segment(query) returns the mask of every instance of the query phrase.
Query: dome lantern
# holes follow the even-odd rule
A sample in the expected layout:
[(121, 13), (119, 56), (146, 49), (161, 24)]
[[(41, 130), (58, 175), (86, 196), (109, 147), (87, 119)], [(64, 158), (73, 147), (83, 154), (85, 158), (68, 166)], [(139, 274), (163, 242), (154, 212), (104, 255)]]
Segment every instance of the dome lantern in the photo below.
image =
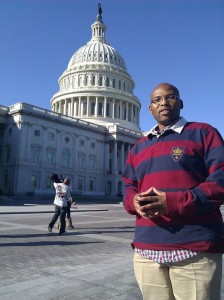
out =
[(95, 23), (91, 25), (92, 33), (92, 37), (91, 42), (99, 42), (106, 43), (105, 38), (105, 33), (106, 27), (103, 22), (102, 19), (102, 10), (100, 2), (98, 5), (98, 14)]

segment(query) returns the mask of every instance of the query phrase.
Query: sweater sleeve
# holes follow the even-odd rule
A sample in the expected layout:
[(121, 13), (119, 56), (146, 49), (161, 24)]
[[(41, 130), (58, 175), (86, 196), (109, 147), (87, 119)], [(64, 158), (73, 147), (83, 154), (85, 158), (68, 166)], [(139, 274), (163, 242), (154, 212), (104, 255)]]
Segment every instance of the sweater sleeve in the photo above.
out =
[(129, 214), (135, 215), (137, 214), (134, 207), (133, 203), (133, 199), (134, 197), (138, 192), (138, 185), (134, 167), (133, 164), (132, 150), (131, 152), (130, 150), (122, 176), (123, 182), (124, 180), (123, 200), (123, 204), (126, 210)]
[(204, 145), (204, 160), (206, 168), (208, 171), (208, 175), (205, 181), (201, 183), (197, 186), (190, 190), (174, 192), (166, 192), (167, 208), (167, 214), (194, 215), (201, 215), (206, 214), (210, 212), (219, 208), (224, 202), (224, 144), (223, 140), (221, 136), (217, 130), (211, 127), (203, 141)]

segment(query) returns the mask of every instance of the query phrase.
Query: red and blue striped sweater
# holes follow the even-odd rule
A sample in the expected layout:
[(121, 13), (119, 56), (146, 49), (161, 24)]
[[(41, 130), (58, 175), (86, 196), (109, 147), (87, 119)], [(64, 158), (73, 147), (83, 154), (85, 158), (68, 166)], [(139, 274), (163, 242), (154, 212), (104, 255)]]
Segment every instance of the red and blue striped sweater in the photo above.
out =
[[(220, 207), (224, 202), (224, 142), (219, 132), (209, 124), (194, 122), (187, 122), (181, 117), (175, 125), (176, 130), (168, 130), (158, 137), (151, 134), (141, 139), (132, 147), (126, 162), (122, 177), (124, 181), (124, 206), (127, 212), (136, 216), (136, 221), (135, 238), (131, 246), (141, 249), (159, 250), (174, 249), (188, 249), (194, 251), (205, 252), (224, 253), (224, 229), (222, 216), (220, 211)], [(152, 186), (166, 193), (167, 209), (166, 215), (150, 220), (143, 218), (136, 213), (133, 204), (133, 199), (136, 194), (146, 191)]]

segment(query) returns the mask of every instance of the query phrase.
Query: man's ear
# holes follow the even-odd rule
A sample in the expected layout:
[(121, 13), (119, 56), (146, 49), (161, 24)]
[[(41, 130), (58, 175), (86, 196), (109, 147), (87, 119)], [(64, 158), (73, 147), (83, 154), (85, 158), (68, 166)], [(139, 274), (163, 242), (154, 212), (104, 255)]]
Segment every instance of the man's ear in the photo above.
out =
[(152, 115), (151, 105), (150, 103), (149, 107), (149, 111)]
[(184, 105), (183, 104), (183, 100), (180, 99), (180, 109), (183, 109)]

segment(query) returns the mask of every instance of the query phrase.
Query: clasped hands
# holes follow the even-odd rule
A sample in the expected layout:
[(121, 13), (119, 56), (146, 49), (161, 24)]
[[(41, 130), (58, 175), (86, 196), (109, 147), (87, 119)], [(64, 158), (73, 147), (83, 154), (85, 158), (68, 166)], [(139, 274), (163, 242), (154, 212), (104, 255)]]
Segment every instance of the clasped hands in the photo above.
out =
[(151, 188), (144, 192), (135, 195), (133, 202), (136, 212), (143, 217), (147, 219), (153, 219), (159, 216), (166, 214), (166, 196), (165, 192), (160, 191), (153, 187), (151, 187)]

